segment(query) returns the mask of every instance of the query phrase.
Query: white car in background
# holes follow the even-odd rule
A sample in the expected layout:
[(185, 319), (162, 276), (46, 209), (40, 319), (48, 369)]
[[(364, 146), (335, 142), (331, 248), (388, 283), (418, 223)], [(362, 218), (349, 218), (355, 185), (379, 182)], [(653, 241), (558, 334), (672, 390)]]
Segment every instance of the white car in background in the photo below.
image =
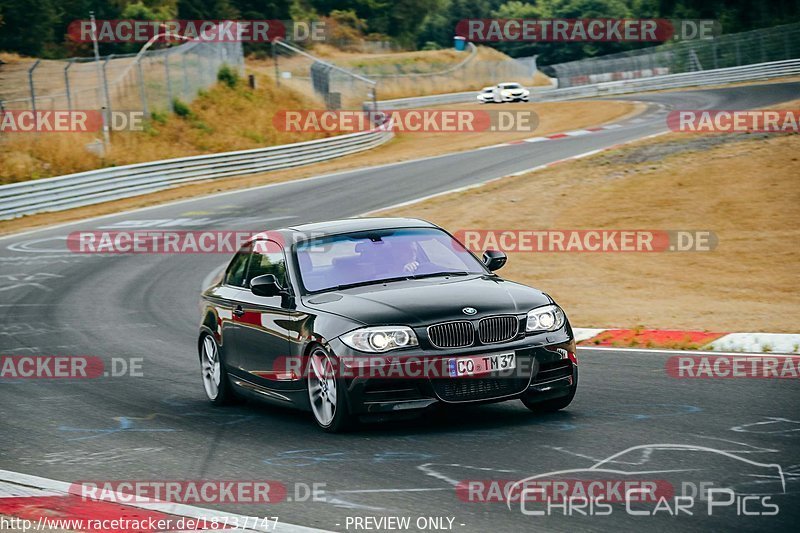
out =
[(480, 103), (496, 102), (497, 103), (506, 102), (529, 101), (530, 91), (518, 83), (512, 82), (505, 82), (492, 87), (486, 87), (482, 89), (477, 98)]
[(495, 102), (495, 89), (494, 85), (489, 87), (485, 87), (478, 93), (477, 98), (480, 103), (484, 103)]

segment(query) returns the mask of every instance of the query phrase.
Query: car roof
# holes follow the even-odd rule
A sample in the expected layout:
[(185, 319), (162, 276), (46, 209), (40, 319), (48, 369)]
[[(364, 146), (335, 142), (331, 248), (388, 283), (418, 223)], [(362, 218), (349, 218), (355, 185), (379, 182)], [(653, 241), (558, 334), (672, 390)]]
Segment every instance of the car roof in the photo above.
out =
[(294, 232), (313, 233), (318, 236), (365, 231), (398, 228), (436, 228), (436, 225), (424, 220), (412, 218), (374, 217), (365, 217), (363, 218), (355, 218), (334, 220), (322, 222), (311, 223), (288, 227), (286, 230)]

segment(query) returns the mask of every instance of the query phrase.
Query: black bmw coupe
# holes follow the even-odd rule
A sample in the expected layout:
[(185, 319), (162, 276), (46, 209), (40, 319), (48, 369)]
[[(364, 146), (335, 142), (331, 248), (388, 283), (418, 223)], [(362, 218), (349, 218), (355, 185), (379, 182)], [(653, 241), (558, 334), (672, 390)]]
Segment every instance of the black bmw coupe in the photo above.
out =
[(420, 219), (360, 218), (301, 225), (256, 235), (235, 255), (225, 271), (202, 294), (202, 319), (198, 344), (204, 389), (210, 401), (223, 405), (241, 395), (311, 411), (318, 425), (326, 431), (342, 431), (357, 419), (379, 419), (416, 413), (438, 404), (485, 403), (519, 399), (531, 410), (541, 412), (562, 409), (572, 401), (577, 387), (577, 362), (573, 333), (565, 313), (545, 292), (500, 278), (495, 272), (507, 262), (504, 253), (488, 249), (480, 260), (445, 230)]

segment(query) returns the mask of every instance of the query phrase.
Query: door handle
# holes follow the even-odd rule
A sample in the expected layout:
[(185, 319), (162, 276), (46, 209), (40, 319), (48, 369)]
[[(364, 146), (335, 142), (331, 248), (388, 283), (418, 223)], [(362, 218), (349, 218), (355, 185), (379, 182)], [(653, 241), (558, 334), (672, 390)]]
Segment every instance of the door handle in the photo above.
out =
[(240, 317), (244, 315), (245, 313), (241, 305), (238, 305), (234, 308), (233, 313), (234, 315), (238, 317)]

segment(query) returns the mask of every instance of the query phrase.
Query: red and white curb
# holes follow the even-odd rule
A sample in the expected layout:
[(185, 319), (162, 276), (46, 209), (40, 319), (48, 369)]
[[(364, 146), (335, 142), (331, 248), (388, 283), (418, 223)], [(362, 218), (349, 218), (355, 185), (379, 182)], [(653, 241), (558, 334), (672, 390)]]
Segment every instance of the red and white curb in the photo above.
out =
[(527, 143), (534, 143), (552, 140), (556, 140), (573, 137), (583, 136), (602, 131), (615, 129), (623, 127), (621, 124), (610, 124), (606, 125), (581, 129), (535, 137), (487, 146), (476, 149), (481, 150), (490, 149), (508, 146), (519, 145)]
[(606, 130), (621, 128), (623, 126), (619, 124), (610, 124), (606, 125), (569, 131), (567, 132), (552, 134), (544, 136), (525, 139), (515, 143), (523, 142), (532, 143), (565, 138), (582, 136)]
[(581, 347), (655, 348), (693, 347), (701, 350), (719, 352), (754, 353), (800, 354), (800, 334), (752, 333), (733, 333), (675, 330), (619, 329), (573, 328), (576, 340)]
[[(191, 531), (215, 532), (250, 531), (286, 533), (326, 533), (326, 530), (317, 529), (280, 522), (262, 522), (263, 517), (259, 520), (214, 509), (207, 509), (184, 504), (165, 502), (151, 499), (143, 502), (119, 504), (115, 502), (129, 500), (128, 495), (113, 493), (107, 495), (108, 501), (91, 499), (75, 494), (75, 486), (69, 483), (0, 469), (0, 517), (11, 517), (30, 521), (32, 530), (45, 531), (107, 531), (107, 529), (96, 529), (73, 527), (78, 524), (89, 524), (94, 521), (127, 520), (128, 524), (135, 522), (167, 523), (175, 525), (166, 529), (138, 528), (117, 528), (112, 530), (119, 533), (138, 532), (156, 533), (162, 531), (177, 533), (183, 531), (178, 525), (194, 523)], [(227, 526), (220, 529), (211, 529), (195, 524), (207, 523), (217, 519), (221, 523), (227, 522)], [(275, 514), (263, 512), (263, 506), (259, 506), (259, 512), (263, 515)]]

